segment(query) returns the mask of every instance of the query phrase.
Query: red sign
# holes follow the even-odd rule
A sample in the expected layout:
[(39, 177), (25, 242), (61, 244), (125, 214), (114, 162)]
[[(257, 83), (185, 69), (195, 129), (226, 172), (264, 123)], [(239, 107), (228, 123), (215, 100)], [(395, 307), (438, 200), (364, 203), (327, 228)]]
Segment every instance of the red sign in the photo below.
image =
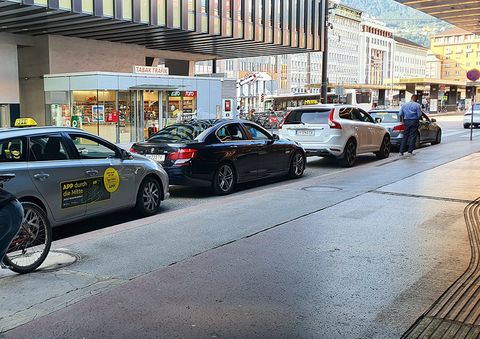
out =
[(467, 79), (474, 82), (480, 79), (480, 71), (477, 69), (473, 69), (467, 72)]
[(225, 100), (225, 112), (230, 112), (231, 110), (231, 100)]
[(197, 95), (197, 91), (184, 91), (183, 93), (183, 97), (196, 97)]
[(117, 123), (118, 121), (119, 116), (118, 111), (115, 110), (106, 114), (106, 122)]

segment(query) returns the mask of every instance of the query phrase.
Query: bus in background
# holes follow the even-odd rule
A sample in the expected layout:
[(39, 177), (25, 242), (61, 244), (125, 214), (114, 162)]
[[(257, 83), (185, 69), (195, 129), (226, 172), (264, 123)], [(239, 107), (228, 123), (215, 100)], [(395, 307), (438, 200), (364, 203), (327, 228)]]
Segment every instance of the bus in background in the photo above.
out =
[[(265, 98), (265, 109), (272, 109), (275, 111), (282, 111), (291, 109), (297, 107), (309, 105), (316, 105), (321, 103), (321, 97), (320, 93), (309, 93), (305, 94), (291, 94), (267, 96)], [(327, 103), (332, 104), (348, 104), (355, 105), (367, 111), (371, 110), (373, 107), (373, 90), (345, 89), (344, 94), (340, 96), (330, 91), (327, 95)]]

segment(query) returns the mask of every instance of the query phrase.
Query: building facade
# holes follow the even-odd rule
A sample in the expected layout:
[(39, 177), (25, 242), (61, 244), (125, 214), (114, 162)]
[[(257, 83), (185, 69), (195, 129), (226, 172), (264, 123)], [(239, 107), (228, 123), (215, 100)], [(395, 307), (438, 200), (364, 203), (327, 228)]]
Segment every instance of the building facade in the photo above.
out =
[[(195, 61), (244, 56), (278, 55), (321, 50), (323, 45), (323, 7), (321, 0), (291, 1), (269, 0), (184, 0), (12, 0), (1, 2), (0, 11), (0, 115), (0, 125), (10, 125), (17, 116), (32, 117), (41, 125), (52, 123), (51, 98), (46, 95), (44, 78), (49, 75), (94, 72), (133, 73), (136, 66), (144, 67), (145, 72), (157, 74), (143, 86), (131, 89), (132, 94), (139, 90), (144, 99), (152, 95), (151, 103), (157, 102), (170, 91), (190, 92), (195, 91), (181, 81), (176, 89), (174, 76), (195, 76)], [(199, 101), (186, 99), (191, 97), (180, 95), (179, 106), (172, 110), (199, 111)], [(149, 109), (139, 104), (134, 106), (133, 114), (146, 122)], [(90, 95), (87, 106), (101, 106), (99, 95)], [(60, 111), (71, 115), (76, 112), (72, 106), (75, 93), (70, 93), (70, 112), (64, 108)], [(112, 90), (123, 86), (112, 86), (112, 88), (84, 88), (84, 90)], [(73, 116), (63, 116), (63, 122), (74, 121)], [(209, 113), (216, 117), (217, 112), (208, 107)], [(216, 106), (221, 106), (223, 101), (219, 97)], [(164, 81), (172, 82), (165, 88)], [(157, 120), (156, 125), (160, 126), (162, 122)], [(135, 133), (133, 139), (141, 134)]]
[(394, 54), (393, 75), (394, 79), (411, 78), (425, 78), (427, 71), (427, 57), (428, 49), (409, 40), (394, 36)]

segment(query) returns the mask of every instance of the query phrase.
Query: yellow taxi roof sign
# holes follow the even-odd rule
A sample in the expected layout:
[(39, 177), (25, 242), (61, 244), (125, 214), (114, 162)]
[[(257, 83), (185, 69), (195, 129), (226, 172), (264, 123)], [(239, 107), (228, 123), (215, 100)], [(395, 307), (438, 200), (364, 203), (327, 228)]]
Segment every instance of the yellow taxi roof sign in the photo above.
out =
[(31, 118), (19, 118), (15, 120), (14, 128), (15, 127), (33, 127), (37, 126), (37, 124), (35, 120)]

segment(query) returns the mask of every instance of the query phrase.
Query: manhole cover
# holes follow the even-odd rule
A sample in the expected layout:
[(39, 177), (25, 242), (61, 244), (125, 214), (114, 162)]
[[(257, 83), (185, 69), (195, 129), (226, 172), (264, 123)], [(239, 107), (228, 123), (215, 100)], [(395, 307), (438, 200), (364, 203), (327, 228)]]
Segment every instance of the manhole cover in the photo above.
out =
[(339, 191), (342, 189), (337, 187), (321, 186), (308, 186), (310, 187), (306, 187), (302, 188), (302, 190), (316, 192), (334, 192)]
[(43, 271), (50, 270), (56, 270), (70, 265), (74, 263), (81, 258), (80, 256), (69, 251), (61, 249), (54, 250), (50, 250), (50, 251), (46, 259), (39, 269)]

